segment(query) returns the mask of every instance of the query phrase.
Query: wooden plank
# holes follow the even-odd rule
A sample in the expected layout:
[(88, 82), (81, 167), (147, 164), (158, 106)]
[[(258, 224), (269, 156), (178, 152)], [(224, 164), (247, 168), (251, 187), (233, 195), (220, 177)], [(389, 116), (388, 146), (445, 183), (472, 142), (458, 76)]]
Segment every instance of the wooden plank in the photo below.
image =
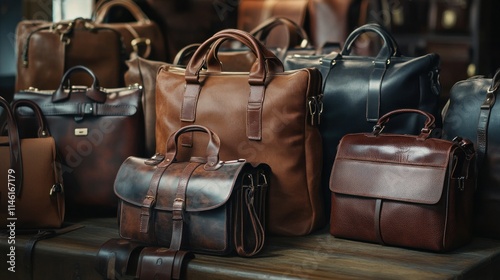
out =
[[(217, 257), (197, 254), (195, 259), (189, 262), (185, 279), (357, 279), (361, 278), (382, 279), (444, 279), (469, 278), (494, 279), (500, 277), (500, 241), (481, 238), (477, 238), (470, 244), (452, 252), (442, 254), (370, 244), (331, 237), (326, 229), (304, 237), (269, 237), (266, 247), (257, 257), (243, 258), (236, 256)], [(118, 225), (114, 217), (81, 221), (85, 228), (53, 238), (41, 241), (37, 244), (34, 254), (34, 279), (103, 279), (94, 269), (98, 247), (110, 238), (118, 237)], [(22, 268), (24, 264), (23, 258), (24, 246), (29, 236), (16, 235), (16, 273), (9, 272), (5, 261), (8, 247), (6, 236), (0, 236), (0, 251), (2, 261), (0, 265), (0, 279), (26, 279), (27, 274)]]

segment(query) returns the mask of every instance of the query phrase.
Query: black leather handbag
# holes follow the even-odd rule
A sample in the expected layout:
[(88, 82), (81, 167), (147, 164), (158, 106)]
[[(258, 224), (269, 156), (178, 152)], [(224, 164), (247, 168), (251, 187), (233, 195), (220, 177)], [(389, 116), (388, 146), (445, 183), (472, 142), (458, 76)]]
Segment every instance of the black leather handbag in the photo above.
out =
[[(47, 122), (49, 130), (56, 143), (56, 149), (61, 159), (62, 171), (65, 187), (67, 212), (68, 216), (81, 215), (115, 215), (118, 201), (113, 191), (113, 183), (117, 172), (122, 162), (130, 155), (142, 156), (144, 152), (144, 119), (141, 100), (143, 90), (139, 87), (115, 88), (103, 88), (99, 86), (99, 81), (95, 74), (89, 68), (79, 65), (69, 69), (62, 78), (58, 89), (45, 91), (32, 89), (18, 92), (14, 95), (14, 100), (28, 99), (36, 103), (40, 108)], [(23, 136), (35, 132), (33, 111), (28, 108), (18, 108), (19, 122), (24, 129), (19, 133)], [(76, 74), (87, 74), (93, 81), (91, 86), (70, 84), (70, 79)]]
[(443, 138), (452, 139), (458, 133), (465, 138), (469, 139), (474, 143), (477, 153), (477, 161), (478, 177), (474, 217), (476, 234), (489, 237), (500, 238), (500, 222), (497, 218), (500, 214), (500, 178), (499, 174), (500, 160), (500, 109), (495, 103), (500, 85), (500, 70), (498, 70), (493, 78), (488, 78), (477, 76), (456, 83), (450, 91), (450, 97), (447, 110), (444, 115), (443, 128)]
[[(327, 198), (329, 193), (328, 185), (329, 177), (336, 153), (338, 143), (345, 134), (361, 132), (370, 132), (381, 115), (397, 109), (416, 109), (431, 113), (436, 119), (436, 127), (441, 128), (442, 124), (439, 108), (439, 101), (440, 89), (438, 78), (440, 57), (436, 54), (429, 54), (419, 57), (405, 57), (400, 54), (397, 43), (391, 35), (378, 24), (366, 24), (354, 30), (348, 37), (340, 53), (333, 53), (323, 56), (290, 56), (285, 59), (285, 69), (295, 69), (307, 67), (317, 67), (323, 75), (323, 98), (315, 103), (310, 103), (321, 115), (319, 121), (323, 142), (323, 188)], [(373, 32), (382, 38), (383, 45), (376, 57), (371, 57), (351, 55), (351, 51), (356, 40), (360, 35), (368, 32)], [(418, 134), (424, 123), (414, 114), (407, 114), (395, 117), (385, 129), (385, 132), (404, 134)]]

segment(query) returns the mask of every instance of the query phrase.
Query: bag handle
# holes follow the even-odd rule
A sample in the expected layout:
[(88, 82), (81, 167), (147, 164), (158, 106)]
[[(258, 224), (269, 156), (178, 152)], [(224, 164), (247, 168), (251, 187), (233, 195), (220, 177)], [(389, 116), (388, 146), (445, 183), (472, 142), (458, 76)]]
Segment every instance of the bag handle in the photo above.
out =
[(477, 166), (481, 166), (483, 163), (486, 155), (487, 149), (488, 133), (488, 129), (489, 121), (491, 113), (491, 109), (494, 105), (496, 101), (496, 93), (500, 86), (500, 69), (498, 69), (492, 79), (491, 84), (486, 93), (486, 97), (483, 103), (480, 108), (480, 112), (477, 130)]
[(362, 34), (368, 32), (374, 32), (382, 38), (384, 43), (379, 52), (373, 61), (373, 68), (370, 74), (368, 82), (368, 91), (366, 103), (366, 122), (375, 122), (379, 119), (380, 111), (382, 82), (387, 69), (391, 62), (391, 58), (400, 56), (398, 45), (392, 36), (381, 26), (375, 23), (366, 24), (354, 30), (348, 37), (342, 50), (334, 59), (330, 61), (330, 66), (336, 65), (336, 60), (350, 54), (354, 41)]
[(372, 132), (374, 136), (379, 136), (381, 132), (382, 132), (384, 128), (386, 123), (393, 117), (401, 114), (408, 113), (417, 113), (422, 115), (426, 117), (426, 120), (420, 134), (417, 138), (417, 140), (424, 140), (428, 138), (431, 132), (434, 128), (435, 122), (435, 117), (431, 114), (420, 110), (414, 109), (398, 109), (387, 113), (380, 118), (377, 123), (374, 127)]
[[(277, 55), (279, 59), (283, 61), (286, 56), (288, 49), (294, 48), (298, 45), (302, 48), (310, 47), (311, 46), (309, 38), (307, 34), (303, 28), (295, 22), (285, 17), (271, 17), (263, 22), (253, 29), (249, 33), (265, 45), (267, 38), (273, 29), (279, 26), (285, 26), (288, 32), (287, 37), (288, 41), (285, 46), (281, 47)], [(297, 34), (299, 41), (295, 40)]]
[(375, 59), (377, 61), (383, 61), (388, 64), (390, 63), (390, 58), (400, 56), (399, 47), (397, 43), (390, 33), (378, 24), (374, 23), (369, 23), (371, 24), (366, 24), (357, 28), (352, 32), (349, 35), (346, 40), (343, 48), (339, 55), (345, 56), (350, 54), (355, 41), (359, 38), (360, 35), (369, 32), (371, 32), (376, 34), (383, 39), (383, 44), (380, 50)]
[(180, 135), (190, 132), (203, 132), (209, 135), (209, 139), (206, 151), (207, 158), (207, 162), (204, 166), (205, 170), (215, 170), (220, 167), (219, 158), (220, 143), (220, 139), (217, 134), (207, 128), (203, 126), (197, 125), (189, 125), (181, 128), (169, 137), (167, 141), (165, 157), (162, 163), (157, 166), (161, 167), (166, 166), (176, 161), (178, 142)]
[(104, 19), (108, 14), (112, 7), (121, 6), (127, 9), (136, 20), (137, 22), (142, 24), (151, 22), (147, 16), (142, 10), (135, 2), (128, 0), (113, 0), (105, 2), (96, 4), (95, 14), (95, 18), (94, 23), (104, 23)]
[(10, 162), (10, 169), (14, 170), (14, 174), (7, 174), (13, 176), (15, 180), (11, 180), (12, 176), (9, 176), (9, 189), (14, 183), (15, 193), (17, 198), (20, 194), (23, 181), (23, 169), (21, 149), (21, 144), (19, 136), (18, 128), (16, 120), (9, 104), (1, 95), (0, 97), (0, 107), (3, 107), (6, 113), (6, 119), (9, 142)]
[[(256, 60), (250, 69), (248, 82), (250, 86), (250, 91), (247, 108), (247, 137), (252, 140), (261, 140), (262, 136), (262, 110), (267, 79), (271, 74), (284, 72), (283, 63), (269, 50), (262, 45), (258, 40), (247, 32), (235, 29), (226, 29), (220, 31), (200, 45), (191, 58), (186, 68), (185, 73), (186, 86), (181, 111), (181, 121), (188, 122), (195, 122), (197, 103), (201, 88), (200, 75), (203, 66), (207, 64), (207, 71), (215, 71), (213, 63), (206, 63), (210, 59), (207, 54), (212, 50), (216, 54), (223, 41), (230, 39), (238, 41), (246, 45), (256, 55)], [(220, 67), (220, 61), (215, 56), (215, 60)]]
[[(75, 72), (82, 71), (87, 73), (93, 80), (91, 87), (87, 89), (86, 96), (91, 99), (97, 102), (102, 103), (106, 101), (107, 96), (105, 92), (101, 91), (98, 80), (94, 73), (88, 68), (82, 65), (77, 65), (67, 70), (63, 76), (59, 87), (52, 96), (52, 102), (60, 102), (68, 99), (71, 93), (71, 87), (69, 79), (71, 75)], [(69, 89), (69, 91), (65, 92), (65, 88)], [(64, 86), (68, 83), (67, 87)]]
[(34, 101), (26, 99), (20, 99), (12, 103), (12, 110), (14, 114), (15, 115), (16, 110), (20, 107), (26, 106), (32, 109), (35, 115), (35, 116), (38, 126), (37, 136), (40, 138), (47, 137), (51, 136), (50, 135), (50, 131), (49, 133), (48, 127), (44, 119), (43, 114), (39, 106)]

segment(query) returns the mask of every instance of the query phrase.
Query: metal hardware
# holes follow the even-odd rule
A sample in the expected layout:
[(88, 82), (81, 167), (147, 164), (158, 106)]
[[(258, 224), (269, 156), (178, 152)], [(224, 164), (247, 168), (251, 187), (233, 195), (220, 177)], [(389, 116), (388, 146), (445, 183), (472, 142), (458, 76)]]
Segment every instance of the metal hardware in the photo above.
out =
[(460, 191), (464, 191), (465, 187), (465, 177), (461, 176), (463, 177), (459, 177), (458, 180), (458, 190)]
[(75, 128), (74, 133), (75, 136), (87, 136), (88, 134), (88, 128)]
[(314, 119), (316, 114), (317, 109), (317, 105), (316, 98), (315, 96), (311, 97), (310, 96), (308, 103), (309, 111), (311, 118), (311, 124), (313, 127), (314, 123)]
[(49, 192), (50, 197), (51, 196), (56, 193), (61, 193), (63, 192), (63, 188), (62, 184), (57, 183), (55, 184), (51, 187), (51, 188)]

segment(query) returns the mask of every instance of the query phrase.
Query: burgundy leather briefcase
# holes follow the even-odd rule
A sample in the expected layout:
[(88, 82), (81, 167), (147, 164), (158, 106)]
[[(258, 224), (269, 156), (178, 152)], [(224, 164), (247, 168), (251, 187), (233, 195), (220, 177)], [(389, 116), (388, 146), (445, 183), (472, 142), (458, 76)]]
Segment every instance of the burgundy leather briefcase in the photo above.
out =
[[(348, 134), (341, 140), (330, 178), (330, 188), (332, 192), (331, 224), (330, 231), (333, 236), (388, 245), (434, 251), (448, 251), (465, 244), (472, 239), (472, 226), (473, 197), (475, 190), (475, 170), (474, 166), (475, 154), (472, 142), (457, 137), (454, 141), (429, 138), (434, 121), (433, 115), (416, 110), (403, 109), (393, 111), (381, 117), (372, 133)], [(408, 112), (420, 112), (428, 118), (419, 136), (380, 133), (389, 119)]]

